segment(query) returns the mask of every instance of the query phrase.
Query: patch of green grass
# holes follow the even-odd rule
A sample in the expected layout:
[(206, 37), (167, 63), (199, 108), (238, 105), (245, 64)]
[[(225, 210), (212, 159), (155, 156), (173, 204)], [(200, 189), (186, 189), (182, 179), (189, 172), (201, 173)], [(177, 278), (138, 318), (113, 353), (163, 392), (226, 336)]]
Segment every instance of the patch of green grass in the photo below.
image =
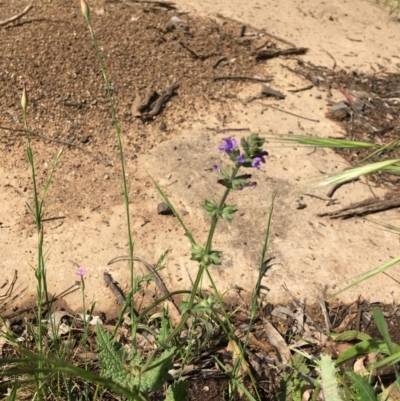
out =
[(390, 14), (394, 13), (400, 10), (400, 0), (376, 0), (376, 3), (383, 6), (388, 8)]

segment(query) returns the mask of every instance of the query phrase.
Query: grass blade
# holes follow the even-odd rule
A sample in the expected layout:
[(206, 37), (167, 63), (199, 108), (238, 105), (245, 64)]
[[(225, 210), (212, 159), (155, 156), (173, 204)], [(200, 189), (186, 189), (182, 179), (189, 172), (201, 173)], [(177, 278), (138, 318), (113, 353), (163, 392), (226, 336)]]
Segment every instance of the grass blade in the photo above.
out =
[(377, 401), (377, 396), (375, 391), (371, 384), (370, 384), (366, 378), (352, 371), (349, 370), (345, 372), (346, 376), (350, 379), (352, 386), (352, 390), (357, 392), (356, 399), (367, 401)]
[(400, 262), (400, 257), (396, 257), (380, 266), (379, 266), (360, 276), (358, 278), (355, 282), (347, 286), (343, 289), (329, 296), (328, 299), (334, 298), (335, 297), (343, 292), (364, 281), (386, 270), (392, 266)]
[(400, 172), (400, 166), (396, 166), (397, 163), (400, 163), (400, 159), (394, 159), (386, 161), (373, 163), (367, 165), (346, 170), (343, 172), (327, 178), (323, 180), (317, 184), (317, 188), (337, 184), (342, 183), (346, 181), (355, 179), (367, 174), (374, 173), (381, 171), (396, 173), (394, 172)]
[(374, 144), (367, 142), (360, 142), (340, 139), (328, 138), (324, 138), (308, 136), (296, 135), (291, 135), (289, 136), (284, 136), (280, 137), (276, 136), (267, 137), (267, 140), (272, 141), (283, 142), (296, 143), (304, 146), (311, 147), (336, 148), (362, 148), (367, 149), (378, 148), (382, 147), (380, 145)]
[(163, 199), (167, 204), (172, 211), (174, 215), (175, 216), (185, 232), (185, 234), (188, 238), (191, 244), (192, 245), (197, 244), (196, 243), (193, 237), (188, 228), (187, 228), (179, 214), (173, 206), (166, 195), (158, 185), (152, 177), (151, 178), (157, 190), (160, 194)]

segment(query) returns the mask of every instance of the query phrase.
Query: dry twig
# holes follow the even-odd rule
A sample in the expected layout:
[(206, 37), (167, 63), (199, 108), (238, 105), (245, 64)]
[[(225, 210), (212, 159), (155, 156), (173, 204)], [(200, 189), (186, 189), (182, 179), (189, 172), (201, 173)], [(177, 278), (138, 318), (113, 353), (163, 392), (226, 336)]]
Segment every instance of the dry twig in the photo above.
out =
[(5, 25), (12, 22), (17, 20), (29, 12), (33, 7), (32, 3), (30, 3), (22, 12), (10, 18), (3, 21), (0, 21), (0, 26)]
[(266, 60), (281, 56), (294, 55), (301, 55), (305, 54), (308, 50), (307, 48), (300, 48), (292, 47), (294, 48), (284, 49), (272, 49), (260, 50), (254, 53), (256, 60)]
[[(279, 108), (274, 106), (265, 104), (263, 103), (258, 103), (261, 105), (267, 108), (269, 108), (285, 113), (302, 119), (313, 122), (319, 123), (319, 120), (314, 119), (302, 116), (285, 110)], [(265, 109), (261, 110), (263, 111), (267, 110)]]
[(214, 81), (221, 80), (248, 80), (258, 82), (270, 82), (274, 79), (272, 78), (262, 78), (246, 76), (216, 76), (212, 79), (214, 79)]
[(318, 214), (319, 217), (323, 217), (327, 216), (332, 219), (336, 219), (340, 218), (345, 219), (353, 217), (362, 216), (387, 210), (395, 208), (400, 207), (400, 198), (397, 198), (391, 199), (380, 199), (370, 198), (360, 202), (350, 204), (350, 205), (337, 211)]
[(134, 5), (134, 3), (145, 4), (147, 4), (155, 6), (163, 7), (170, 10), (176, 9), (176, 7), (175, 3), (167, 1), (147, 0), (131, 0), (131, 2), (126, 4), (130, 5)]

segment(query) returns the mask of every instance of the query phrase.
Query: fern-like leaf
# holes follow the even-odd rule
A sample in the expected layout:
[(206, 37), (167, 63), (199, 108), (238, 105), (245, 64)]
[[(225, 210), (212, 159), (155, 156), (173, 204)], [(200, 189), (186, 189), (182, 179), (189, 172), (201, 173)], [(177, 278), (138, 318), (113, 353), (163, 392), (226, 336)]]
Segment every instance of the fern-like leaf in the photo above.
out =
[(173, 348), (166, 350), (157, 358), (152, 363), (142, 374), (141, 369), (146, 363), (135, 349), (128, 355), (119, 343), (115, 341), (114, 337), (105, 331), (98, 325), (96, 329), (96, 340), (99, 352), (99, 356), (103, 369), (103, 375), (133, 392), (138, 392), (142, 394), (161, 390), (164, 382), (172, 380), (172, 376), (167, 372), (173, 368), (172, 360), (176, 350)]
[[(136, 386), (137, 381), (134, 372), (130, 369), (126, 367), (125, 362), (128, 357), (126, 352), (119, 343), (115, 340), (113, 336), (105, 331), (98, 325), (96, 328), (96, 341), (99, 352), (99, 356), (103, 369), (103, 375), (120, 385), (131, 390), (139, 389)], [(135, 362), (137, 364), (136, 359)]]
[(343, 401), (339, 394), (339, 390), (337, 381), (336, 376), (336, 371), (335, 364), (331, 357), (327, 355), (321, 355), (321, 388), (322, 388), (325, 400), (334, 401)]

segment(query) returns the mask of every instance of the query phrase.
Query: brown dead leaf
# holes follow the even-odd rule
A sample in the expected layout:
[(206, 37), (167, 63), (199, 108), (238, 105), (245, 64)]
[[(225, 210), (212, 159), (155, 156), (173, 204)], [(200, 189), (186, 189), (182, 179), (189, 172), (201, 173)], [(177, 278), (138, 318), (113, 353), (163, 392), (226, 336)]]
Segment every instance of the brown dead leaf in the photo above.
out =
[(270, 342), (271, 346), (275, 348), (278, 352), (281, 358), (282, 363), (288, 364), (291, 358), (290, 350), (285, 341), (281, 335), (270, 322), (265, 320), (264, 323), (264, 328)]

